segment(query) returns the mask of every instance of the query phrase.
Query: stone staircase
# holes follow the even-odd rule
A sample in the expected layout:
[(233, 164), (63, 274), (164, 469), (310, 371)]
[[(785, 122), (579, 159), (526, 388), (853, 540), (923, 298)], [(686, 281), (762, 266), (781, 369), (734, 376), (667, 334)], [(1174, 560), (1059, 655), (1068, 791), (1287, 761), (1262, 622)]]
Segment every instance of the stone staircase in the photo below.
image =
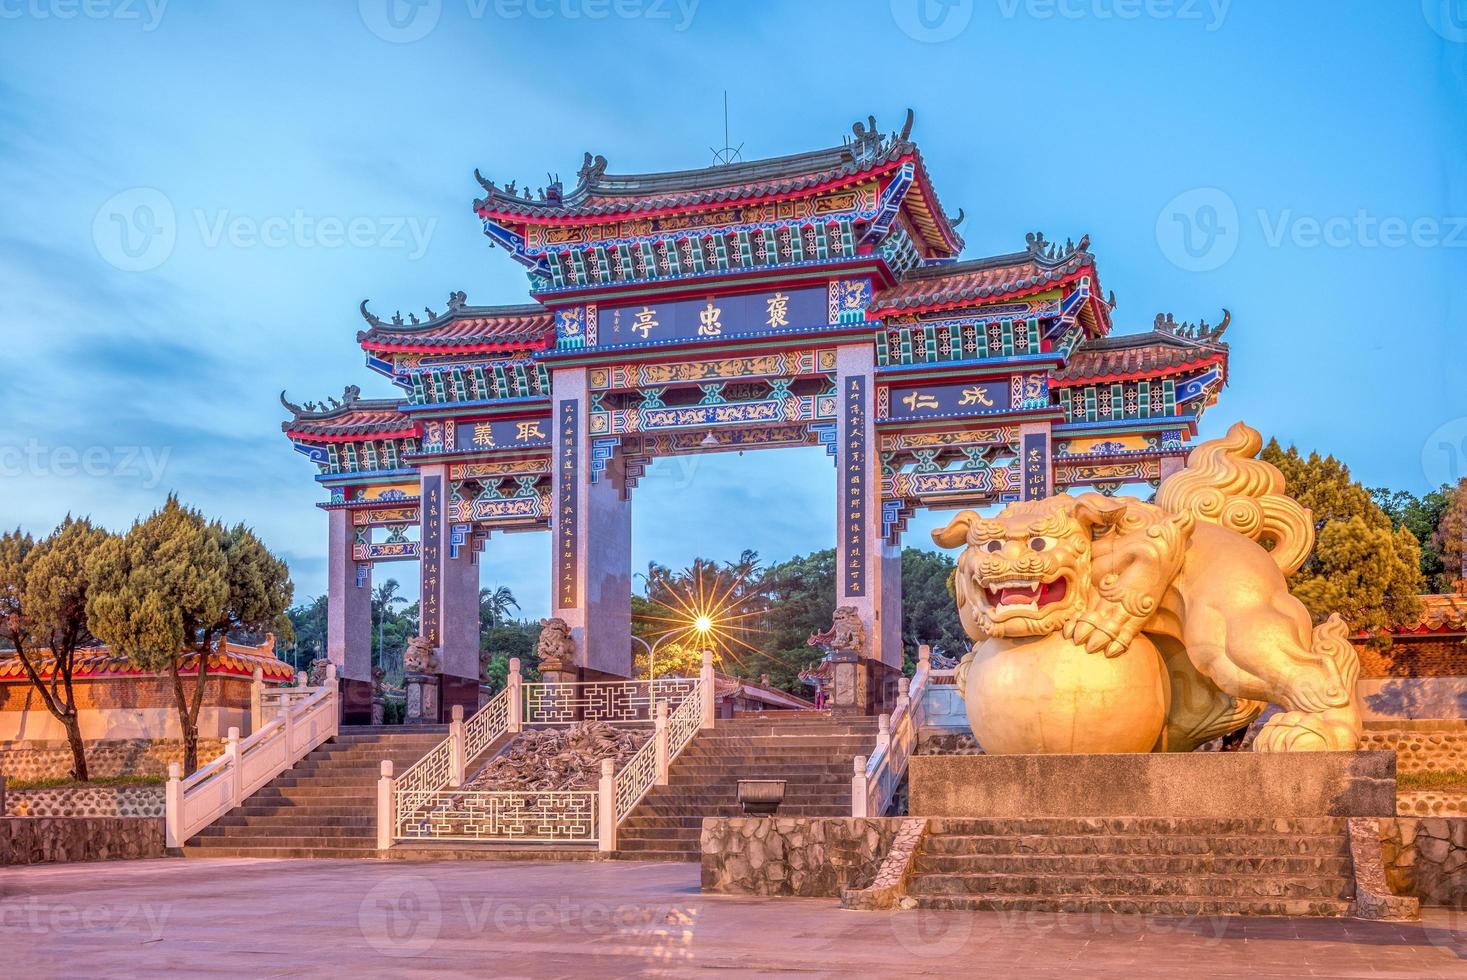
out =
[(432, 750), (447, 734), (448, 726), (422, 726), (344, 727), (336, 738), (325, 743), (188, 842), (182, 850), (187, 857), (345, 858), (376, 857), (376, 796), (381, 760), (391, 760), (398, 774)]
[(923, 908), (943, 909), (1145, 913), (1161, 915), (1206, 915), (1217, 914), (1343, 916), (1351, 914), (1355, 888), (1344, 819), (1332, 818), (1240, 819), (1197, 819), (1129, 817), (1019, 820), (933, 819), (915, 858), (905, 892)]
[(869, 754), (875, 745), (877, 718), (836, 718), (816, 712), (786, 712), (719, 720), (715, 728), (698, 733), (671, 765), (667, 786), (654, 786), (621, 825), (618, 832), (617, 858), (635, 860), (695, 861), (700, 858), (699, 837), (704, 816), (737, 816), (742, 812), (737, 801), (737, 780), (753, 778), (786, 779), (786, 794), (777, 816), (849, 816), (853, 756)]

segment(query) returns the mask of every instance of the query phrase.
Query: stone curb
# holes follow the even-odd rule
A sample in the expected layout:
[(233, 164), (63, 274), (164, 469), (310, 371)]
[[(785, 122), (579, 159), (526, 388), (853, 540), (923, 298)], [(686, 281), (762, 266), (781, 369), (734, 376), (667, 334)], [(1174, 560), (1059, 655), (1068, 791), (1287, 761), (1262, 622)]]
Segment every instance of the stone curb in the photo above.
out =
[(1415, 921), (1420, 919), (1420, 904), (1418, 898), (1394, 895), (1387, 884), (1382, 858), (1381, 834), (1378, 819), (1369, 817), (1348, 819), (1347, 826), (1356, 891), (1355, 914), (1362, 919)]
[(872, 883), (864, 888), (843, 890), (841, 894), (841, 908), (854, 910), (888, 910), (898, 907), (906, 893), (906, 884), (912, 872), (920, 845), (928, 833), (929, 821), (922, 818), (902, 820), (890, 847), (881, 862)]

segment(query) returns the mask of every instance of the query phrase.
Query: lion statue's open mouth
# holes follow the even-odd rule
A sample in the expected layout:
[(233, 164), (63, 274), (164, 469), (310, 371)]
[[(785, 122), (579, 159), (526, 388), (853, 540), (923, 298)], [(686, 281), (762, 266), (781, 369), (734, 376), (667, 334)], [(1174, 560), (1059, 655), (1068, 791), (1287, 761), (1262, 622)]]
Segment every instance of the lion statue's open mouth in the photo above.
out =
[(1019, 613), (1031, 615), (1042, 613), (1046, 608), (1064, 601), (1068, 593), (1068, 580), (1062, 576), (1051, 581), (1043, 582), (1030, 582), (1011, 580), (985, 586), (983, 590), (986, 601), (993, 611), (990, 615), (998, 614)]

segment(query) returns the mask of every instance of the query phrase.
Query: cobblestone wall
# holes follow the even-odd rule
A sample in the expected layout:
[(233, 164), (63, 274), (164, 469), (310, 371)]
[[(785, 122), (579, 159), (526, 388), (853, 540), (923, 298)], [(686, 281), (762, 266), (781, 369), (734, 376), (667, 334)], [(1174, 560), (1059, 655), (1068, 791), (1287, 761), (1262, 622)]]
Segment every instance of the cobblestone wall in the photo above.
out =
[(112, 787), (83, 785), (43, 789), (8, 789), (5, 796), (5, 812), (0, 816), (21, 817), (163, 817), (165, 810), (165, 787), (161, 785), (123, 786)]
[(1394, 749), (1397, 754), (1397, 772), (1402, 773), (1457, 770), (1467, 772), (1467, 728), (1433, 730), (1429, 728), (1367, 729), (1362, 738), (1361, 748), (1367, 750)]
[(902, 822), (899, 818), (824, 818), (736, 817), (704, 819), (701, 837), (703, 892), (811, 897), (840, 897), (843, 890), (865, 888), (871, 883)]
[(1467, 907), (1467, 818), (1399, 818), (1380, 820), (1384, 863), (1387, 880), (1395, 894), (1416, 895), (1423, 905), (1444, 905), (1460, 908)]
[(152, 858), (165, 856), (164, 820), (156, 818), (0, 818), (0, 866), (64, 862)]
[[(114, 776), (166, 776), (169, 762), (182, 762), (183, 750), (182, 740), (118, 739), (87, 741), (86, 751), (89, 776), (96, 778)], [(65, 741), (0, 741), (0, 774), (5, 776), (12, 782), (67, 778), (72, 766), (71, 750)], [(199, 739), (199, 765), (212, 761), (223, 752), (224, 739)]]

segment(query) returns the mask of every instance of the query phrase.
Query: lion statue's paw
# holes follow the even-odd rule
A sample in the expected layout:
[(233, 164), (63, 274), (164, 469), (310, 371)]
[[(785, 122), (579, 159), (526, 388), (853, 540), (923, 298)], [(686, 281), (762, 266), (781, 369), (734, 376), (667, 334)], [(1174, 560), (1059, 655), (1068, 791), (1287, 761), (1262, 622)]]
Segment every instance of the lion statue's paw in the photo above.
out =
[(1127, 651), (1139, 630), (1141, 622), (1123, 612), (1107, 612), (1095, 609), (1088, 609), (1063, 628), (1063, 635), (1092, 654), (1102, 653), (1109, 658), (1113, 658)]
[(1331, 712), (1317, 713), (1286, 711), (1273, 716), (1263, 725), (1253, 743), (1253, 750), (1261, 752), (1339, 751), (1354, 749), (1358, 742), (1358, 734), (1346, 720), (1330, 718)]

